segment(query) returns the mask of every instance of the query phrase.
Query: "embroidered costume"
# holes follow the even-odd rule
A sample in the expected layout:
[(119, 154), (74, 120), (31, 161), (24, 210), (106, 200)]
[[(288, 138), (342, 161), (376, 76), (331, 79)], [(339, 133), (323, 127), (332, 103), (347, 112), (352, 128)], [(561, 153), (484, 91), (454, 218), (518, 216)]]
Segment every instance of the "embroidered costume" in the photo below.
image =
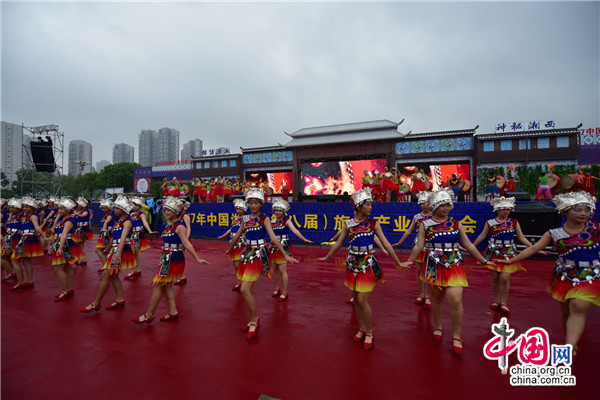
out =
[(133, 224), (132, 230), (131, 241), (131, 246), (134, 254), (138, 254), (142, 251), (144, 251), (150, 248), (149, 242), (144, 233), (144, 228), (142, 218), (141, 220), (142, 210), (137, 212), (131, 212), (130, 218)]
[(115, 217), (116, 216), (112, 212), (104, 215), (100, 222), (101, 227), (103, 227), (108, 217), (112, 217), (111, 221), (107, 225), (107, 231), (100, 231), (98, 239), (96, 246), (97, 249), (103, 249), (109, 247), (111, 242), (111, 233), (114, 225)]
[[(420, 252), (415, 260), (415, 264), (416, 263), (422, 264), (419, 273), (419, 279), (425, 281), (425, 267), (424, 262), (427, 255), (427, 251), (424, 247)], [(426, 220), (431, 219), (432, 214), (423, 217), (422, 213), (417, 213), (419, 214), (414, 215), (413, 220), (415, 224), (415, 231), (418, 233), (420, 225)], [(418, 234), (416, 235), (413, 246), (416, 245), (418, 238)]]
[[(291, 245), (289, 241), (289, 229), (287, 225), (288, 218), (284, 218), (277, 220), (276, 218), (272, 218), (271, 220), (273, 231), (277, 237), (288, 256), (292, 257), (292, 250)], [(288, 263), (284, 255), (277, 247), (270, 243), (269, 248), (269, 259), (271, 264), (283, 264)]]
[(10, 214), (5, 224), (6, 234), (4, 234), (2, 239), (1, 256), (12, 256), (13, 252), (17, 246), (20, 241), (22, 232), (21, 227), (21, 213), (17, 214)]
[(261, 274), (266, 275), (270, 277), (270, 267), (268, 250), (267, 250), (265, 238), (267, 234), (266, 230), (264, 226), (265, 216), (261, 214), (253, 219), (249, 214), (243, 217), (241, 228), (245, 237), (245, 246), (242, 252), (237, 274), (238, 281), (257, 281)]
[(17, 245), (14, 249), (12, 256), (13, 259), (19, 259), (22, 257), (39, 257), (45, 255), (40, 241), (31, 218), (33, 214), (26, 216), (22, 216), (20, 221), (21, 225), (21, 237)]
[(353, 219), (346, 221), (346, 225), (348, 232), (348, 238), (350, 245), (348, 249), (347, 262), (347, 268), (345, 284), (350, 290), (358, 292), (372, 292), (375, 286), (377, 280), (385, 281), (384, 274), (374, 253), (374, 241), (376, 221), (368, 217), (366, 220), (359, 223)]
[[(242, 236), (235, 246), (233, 248), (229, 255), (230, 261), (238, 261), (241, 259), (241, 255), (244, 248), (244, 234)], [(230, 235), (230, 243), (240, 228), (244, 217), (237, 217), (232, 223)]]
[(77, 243), (85, 242), (89, 240), (93, 240), (93, 234), (90, 228), (89, 219), (90, 219), (89, 210), (87, 216), (82, 216), (80, 214), (88, 210), (82, 210), (81, 213), (77, 213), (75, 218), (76, 224), (75, 232), (73, 235), (73, 240)]
[(163, 241), (162, 249), (163, 251), (157, 272), (153, 280), (153, 284), (159, 284), (163, 285), (184, 278), (185, 260), (183, 244), (179, 235), (175, 232), (180, 225), (185, 226), (182, 220), (178, 220), (173, 223), (165, 227), (161, 237)]
[(463, 258), (462, 253), (459, 249), (459, 221), (449, 216), (445, 222), (438, 222), (433, 219), (427, 219), (422, 222), (425, 230), (426, 249), (427, 253), (425, 264), (425, 278), (430, 284), (441, 287), (467, 287), (468, 284), (463, 264)]
[(547, 290), (553, 298), (561, 302), (576, 298), (588, 301), (600, 306), (600, 230), (594, 228), (586, 227), (580, 232), (576, 234), (571, 234), (561, 227), (549, 231), (559, 254), (555, 268), (547, 286)]
[[(515, 230), (518, 225), (518, 221), (510, 218), (501, 223), (494, 218), (487, 221), (491, 237), (486, 248), (482, 254), (487, 261), (504, 260), (509, 260), (517, 255), (517, 250), (514, 242)], [(487, 265), (488, 269), (500, 272), (513, 273), (525, 270), (520, 262), (509, 264), (496, 263), (496, 265)]]
[(113, 260), (118, 248), (121, 238), (125, 221), (132, 221), (128, 216), (127, 218), (118, 220), (114, 226), (111, 234), (112, 238), (110, 250), (103, 268), (110, 270), (110, 274), (118, 274), (123, 269), (130, 269), (136, 267), (137, 265), (134, 254), (131, 247), (131, 239), (133, 235), (132, 230), (130, 230), (125, 240), (125, 244), (122, 251), (120, 262), (116, 260)]
[[(74, 218), (70, 217), (66, 219), (64, 217), (60, 217), (59, 221), (55, 224), (55, 236), (53, 242), (51, 251), (52, 261), (52, 265), (59, 265), (67, 263), (72, 265), (79, 261), (84, 260), (85, 256), (81, 248), (77, 246), (73, 239), (73, 232), (76, 222)], [(56, 254), (60, 244), (60, 239), (67, 221), (70, 221), (73, 225), (73, 227), (67, 235), (62, 251), (61, 255)]]

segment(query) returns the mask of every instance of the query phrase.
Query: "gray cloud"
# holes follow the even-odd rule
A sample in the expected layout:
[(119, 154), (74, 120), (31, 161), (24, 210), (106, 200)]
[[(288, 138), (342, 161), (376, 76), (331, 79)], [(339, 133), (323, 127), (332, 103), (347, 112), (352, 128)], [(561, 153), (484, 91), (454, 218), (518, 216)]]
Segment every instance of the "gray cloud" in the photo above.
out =
[(31, 126), (59, 123), (67, 142), (78, 138), (93, 143), (95, 161), (111, 158), (112, 144), (125, 141), (137, 148), (139, 131), (167, 126), (181, 131), (180, 143), (196, 138), (203, 139), (206, 148), (267, 146), (288, 141), (284, 133), (307, 127), (377, 119), (406, 120), (400, 130), (416, 132), (481, 127), (479, 132), (491, 132), (496, 122), (554, 119), (559, 126), (600, 126), (599, 73), (599, 7), (597, 2), (569, 3), (511, 3), (61, 3), (2, 3), (2, 120)]

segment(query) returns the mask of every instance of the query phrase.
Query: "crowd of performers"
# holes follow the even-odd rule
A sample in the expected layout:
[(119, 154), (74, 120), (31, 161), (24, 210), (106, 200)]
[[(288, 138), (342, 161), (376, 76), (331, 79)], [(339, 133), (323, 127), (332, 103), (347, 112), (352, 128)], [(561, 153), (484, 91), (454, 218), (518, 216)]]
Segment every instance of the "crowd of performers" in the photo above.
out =
[[(577, 344), (584, 330), (587, 312), (592, 304), (600, 305), (600, 226), (591, 220), (595, 210), (596, 199), (584, 191), (557, 195), (552, 200), (566, 221), (562, 227), (550, 230), (534, 245), (525, 238), (517, 220), (509, 217), (516, 204), (514, 198), (499, 197), (491, 200), (496, 217), (486, 221), (483, 231), (472, 244), (460, 222), (450, 215), (453, 207), (453, 192), (449, 189), (419, 192), (418, 199), (423, 211), (415, 215), (408, 230), (394, 246), (388, 242), (378, 222), (370, 216), (374, 200), (370, 187), (358, 191), (351, 196), (354, 214), (338, 233), (337, 241), (320, 261), (328, 261), (348, 238), (349, 243), (344, 283), (352, 293), (352, 302), (358, 321), (358, 330), (352, 339), (368, 351), (374, 347), (373, 312), (368, 300), (378, 280), (384, 281), (384, 272), (375, 254), (375, 245), (383, 249), (399, 268), (409, 268), (415, 263), (418, 283), (418, 295), (414, 302), (432, 311), (434, 326), (432, 338), (440, 343), (444, 333), (443, 324), (444, 302), (449, 306), (453, 353), (458, 356), (462, 355), (463, 291), (468, 285), (463, 256), (465, 251), (490, 270), (493, 300), (488, 308), (506, 315), (510, 314), (508, 303), (511, 275), (525, 270), (522, 261), (550, 246), (557, 249), (556, 263), (546, 289), (561, 305), (561, 321), (566, 334), (566, 343), (573, 346), (574, 358), (578, 350)], [(74, 295), (73, 265), (86, 262), (86, 255), (81, 244), (93, 238), (89, 226), (88, 203), (86, 199), (54, 198), (41, 202), (29, 197), (2, 202), (2, 268), (5, 272), (2, 282), (17, 281), (10, 290), (25, 290), (34, 286), (31, 258), (43, 256), (48, 248), (61, 289), (53, 301), (58, 303)], [(237, 199), (233, 203), (236, 214), (231, 227), (220, 239), (229, 238), (228, 255), (233, 264), (237, 281), (232, 290), (240, 292), (248, 306), (249, 320), (242, 328), (248, 340), (256, 337), (261, 325), (253, 286), (261, 276), (275, 277), (272, 296), (282, 303), (289, 298), (287, 263), (297, 263), (289, 238), (290, 231), (306, 243), (313, 243), (298, 231), (287, 217), (291, 205), (283, 199), (275, 199), (272, 205), (273, 215), (270, 219), (261, 212), (266, 196), (261, 188), (250, 188), (245, 191), (245, 200)], [(105, 200), (100, 204), (104, 214), (95, 252), (102, 262), (101, 277), (96, 297), (79, 311), (86, 313), (98, 311), (109, 287), (113, 287), (114, 299), (105, 309), (112, 310), (124, 307), (126, 303), (119, 274), (124, 270), (130, 270), (129, 277), (139, 276), (139, 253), (148, 247), (143, 228), (151, 232), (140, 210), (144, 199), (119, 196), (115, 201)], [(185, 200), (168, 196), (164, 203), (166, 226), (162, 233), (162, 253), (153, 282), (149, 306), (146, 312), (132, 320), (138, 324), (152, 323), (163, 294), (167, 296), (168, 312), (159, 321), (171, 321), (179, 318), (173, 285), (184, 280), (185, 250), (200, 264), (207, 264), (196, 252), (189, 240), (190, 226), (184, 215), (187, 207)], [(402, 244), (414, 230), (418, 234), (407, 259), (402, 263), (393, 248)], [(475, 246), (489, 237), (488, 245), (481, 254)], [(527, 248), (518, 254), (515, 244), (515, 236)]]

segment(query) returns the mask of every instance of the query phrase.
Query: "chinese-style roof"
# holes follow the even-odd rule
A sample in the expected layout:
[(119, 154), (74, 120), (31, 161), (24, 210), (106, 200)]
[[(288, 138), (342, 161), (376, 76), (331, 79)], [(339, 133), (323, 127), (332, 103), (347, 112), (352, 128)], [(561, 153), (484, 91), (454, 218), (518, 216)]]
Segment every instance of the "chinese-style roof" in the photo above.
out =
[(398, 132), (398, 127), (402, 122), (397, 123), (387, 120), (378, 120), (376, 121), (371, 121), (316, 127), (308, 128), (304, 128), (293, 133), (285, 133), (293, 139), (284, 146), (291, 147), (320, 145), (355, 142), (394, 139), (398, 139), (406, 136)]
[(468, 135), (473, 136), (478, 128), (478, 126), (472, 129), (456, 130), (446, 131), (430, 132), (426, 132), (412, 133), (405, 137), (405, 139), (411, 139), (431, 137), (457, 136), (462, 135)]

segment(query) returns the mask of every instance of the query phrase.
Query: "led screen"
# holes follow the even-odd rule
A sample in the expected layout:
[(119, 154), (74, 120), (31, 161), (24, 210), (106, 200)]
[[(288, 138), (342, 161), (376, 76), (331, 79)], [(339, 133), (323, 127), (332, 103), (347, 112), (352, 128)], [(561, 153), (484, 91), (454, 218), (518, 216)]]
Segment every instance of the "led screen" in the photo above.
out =
[(257, 184), (261, 184), (268, 181), (269, 186), (273, 189), (275, 194), (280, 194), (283, 181), (285, 180), (287, 186), (291, 194), (293, 185), (292, 180), (293, 172), (267, 172), (261, 171), (259, 172), (246, 172), (246, 181), (252, 183)]
[(372, 171), (377, 170), (381, 173), (386, 163), (386, 159), (375, 159), (373, 160), (335, 161), (316, 163), (303, 163), (301, 166), (301, 190), (304, 195), (311, 196), (322, 194), (342, 195), (346, 192), (351, 195), (356, 191), (362, 189), (362, 177), (364, 174), (363, 170)]

